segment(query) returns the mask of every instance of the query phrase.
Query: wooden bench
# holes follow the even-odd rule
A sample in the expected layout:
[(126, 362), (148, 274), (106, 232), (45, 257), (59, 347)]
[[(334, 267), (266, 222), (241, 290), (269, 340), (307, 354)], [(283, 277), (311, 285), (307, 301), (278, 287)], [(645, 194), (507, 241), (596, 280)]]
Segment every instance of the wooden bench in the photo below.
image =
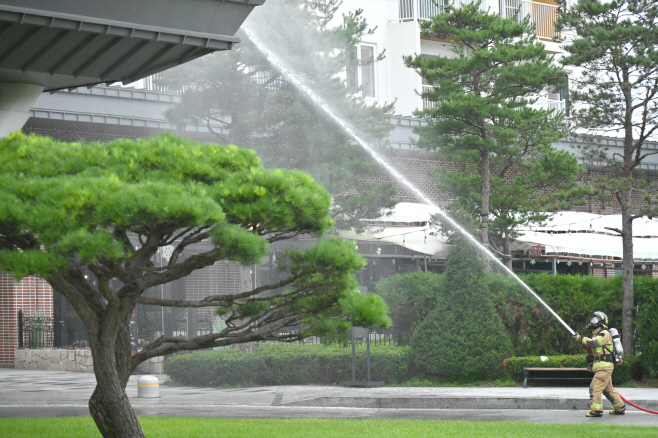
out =
[(531, 367), (524, 367), (524, 375), (523, 388), (527, 388), (528, 381), (531, 379), (536, 380), (572, 380), (591, 381), (593, 375), (591, 371), (586, 368), (553, 368)]

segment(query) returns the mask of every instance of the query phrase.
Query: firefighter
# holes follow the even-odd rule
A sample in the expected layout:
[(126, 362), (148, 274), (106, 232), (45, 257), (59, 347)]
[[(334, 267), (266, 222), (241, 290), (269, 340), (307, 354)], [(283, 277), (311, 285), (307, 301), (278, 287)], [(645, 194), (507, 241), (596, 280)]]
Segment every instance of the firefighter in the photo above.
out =
[(594, 374), (589, 390), (591, 411), (586, 414), (587, 417), (603, 417), (602, 393), (612, 403), (614, 410), (608, 412), (612, 415), (624, 415), (626, 408), (619, 395), (613, 387), (612, 382), (612, 376), (615, 360), (613, 353), (613, 340), (608, 330), (608, 317), (602, 312), (596, 311), (585, 328), (592, 329), (592, 338), (583, 337), (577, 333), (573, 336), (577, 342), (591, 350), (591, 354), (587, 358), (588, 366)]

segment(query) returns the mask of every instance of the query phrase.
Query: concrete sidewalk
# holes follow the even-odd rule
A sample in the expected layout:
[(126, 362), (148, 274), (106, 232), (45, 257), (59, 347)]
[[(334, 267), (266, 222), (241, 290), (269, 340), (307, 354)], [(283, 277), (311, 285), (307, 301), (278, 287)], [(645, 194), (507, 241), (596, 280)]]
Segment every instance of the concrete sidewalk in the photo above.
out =
[[(503, 413), (503, 418), (515, 418), (514, 410), (529, 412), (528, 417), (537, 418), (540, 411), (570, 411), (580, 419), (588, 408), (588, 389), (584, 387), (479, 388), (465, 387), (402, 387), (352, 388), (329, 386), (279, 386), (232, 389), (160, 386), (160, 398), (154, 399), (137, 398), (137, 376), (131, 377), (126, 391), (139, 415), (192, 415), (215, 416), (229, 416), (244, 417), (265, 415), (269, 418), (304, 416), (337, 417), (381, 417), (427, 418), (431, 412), (446, 411), (470, 411), (479, 413), (477, 419), (501, 419), (499, 414), (493, 418), (495, 413)], [(0, 417), (16, 416), (18, 411), (29, 417), (71, 415), (85, 415), (87, 403), (96, 383), (94, 375), (89, 373), (0, 369)], [(658, 390), (649, 388), (620, 388), (620, 394), (647, 409), (658, 410)], [(640, 423), (631, 420), (632, 415), (625, 415), (624, 423), (633, 424), (658, 425), (658, 416), (641, 413)], [(629, 407), (629, 414), (641, 412)], [(608, 402), (604, 399), (604, 409), (610, 409)], [(166, 375), (158, 378), (163, 382)], [(29, 409), (33, 414), (25, 414)]]

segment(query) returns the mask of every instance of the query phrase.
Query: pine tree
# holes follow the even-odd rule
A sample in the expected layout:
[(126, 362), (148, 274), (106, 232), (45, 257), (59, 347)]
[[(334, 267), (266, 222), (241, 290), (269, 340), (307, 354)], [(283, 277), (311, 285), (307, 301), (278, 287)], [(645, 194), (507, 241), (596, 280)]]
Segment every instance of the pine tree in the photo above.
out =
[(481, 380), (500, 375), (503, 370), (503, 361), (512, 351), (511, 340), (505, 332), (503, 323), (495, 308), (484, 279), (484, 266), (475, 249), (463, 239), (456, 237), (446, 261), (446, 270), (441, 284), (443, 293), (436, 308), (426, 317), (414, 332), (411, 342), (415, 362), (424, 373), (451, 381), (468, 381)]
[[(352, 243), (335, 237), (318, 240), (317, 244), (303, 250), (288, 248), (278, 266), (282, 279), (241, 292), (182, 300), (145, 296), (146, 289), (174, 281), (225, 259), (248, 266), (260, 262), (272, 241), (280, 244), (302, 233), (321, 237), (334, 223), (329, 216), (330, 195), (310, 177), (302, 172), (262, 168), (254, 151), (234, 147), (190, 142), (169, 135), (136, 141), (120, 140), (107, 144), (65, 143), (42, 137), (16, 133), (0, 140), (0, 270), (13, 273), (17, 280), (28, 275), (40, 275), (69, 301), (87, 329), (97, 383), (88, 407), (103, 437), (144, 437), (125, 390), (130, 375), (140, 363), (151, 358), (181, 351), (215, 347), (262, 340), (287, 341), (344, 330), (352, 323), (363, 326), (388, 325), (385, 303), (374, 294), (362, 297), (355, 290), (357, 283), (353, 273), (366, 265)], [(164, 334), (131, 355), (130, 317), (137, 304), (175, 308), (217, 308), (225, 323), (218, 332), (187, 338)], [(167, 263), (156, 267), (152, 261), (159, 248), (171, 245), (174, 249)]]
[(418, 129), (420, 147), (439, 152), (444, 158), (460, 165), (462, 169), (455, 173), (443, 172), (438, 176), (441, 190), (479, 206), (481, 240), (486, 245), (490, 245), (490, 235), (498, 235), (506, 263), (511, 266), (509, 243), (517, 225), (547, 218), (542, 212), (557, 208), (564, 199), (572, 196), (573, 184), (580, 170), (575, 159), (569, 153), (556, 152), (550, 145), (564, 135), (561, 112), (532, 106), (543, 92), (560, 90), (565, 84), (565, 74), (534, 36), (533, 27), (527, 18), (520, 20), (516, 16), (508, 19), (481, 11), (478, 4), (469, 4), (456, 9), (448, 8), (431, 21), (422, 24), (422, 34), (452, 43), (454, 56), (432, 58), (421, 56), (410, 56), (405, 59), (406, 64), (417, 71), (431, 88), (422, 93), (423, 100), (431, 104), (417, 114), (428, 119), (428, 124)]
[(634, 260), (633, 255), (633, 220), (646, 215), (658, 215), (658, 185), (649, 183), (640, 167), (647, 157), (658, 153), (644, 148), (647, 141), (658, 139), (658, 4), (652, 0), (581, 0), (561, 15), (558, 26), (565, 34), (573, 36), (573, 41), (564, 48), (570, 54), (562, 59), (563, 64), (583, 68), (585, 73), (575, 79), (571, 98), (578, 108), (571, 114), (575, 127), (594, 137), (611, 133), (623, 137), (623, 154), (609, 154), (604, 145), (584, 149), (584, 156), (594, 164), (606, 166), (606, 174), (596, 186), (605, 201), (615, 200), (621, 208), (622, 229), (610, 229), (622, 236), (623, 256), (622, 260), (623, 292), (622, 341), (625, 353), (632, 355), (635, 349), (633, 320), (635, 309), (633, 279)]
[[(181, 103), (166, 114), (177, 124), (192, 121), (207, 123), (222, 144), (229, 143), (258, 150), (267, 166), (305, 170), (327, 188), (333, 196), (334, 206), (332, 213), (337, 227), (362, 229), (361, 219), (381, 216), (384, 210), (393, 206), (394, 185), (390, 183), (370, 183), (368, 176), (384, 175), (384, 171), (360, 148), (355, 146), (351, 137), (284, 77), (242, 30), (238, 34), (242, 42), (229, 52), (203, 58), (166, 73), (162, 85), (185, 87)], [(251, 26), (258, 28), (258, 37), (276, 48), (276, 54), (320, 96), (364, 137), (375, 146), (383, 144), (393, 126), (390, 122), (393, 106), (367, 103), (360, 88), (346, 80), (346, 71), (352, 71), (362, 65), (383, 59), (383, 52), (370, 59), (357, 60), (354, 56), (355, 47), (363, 37), (372, 33), (360, 9), (337, 18), (336, 11), (341, 2), (337, 0), (322, 2), (300, 2), (296, 0), (270, 0), (249, 17)]]

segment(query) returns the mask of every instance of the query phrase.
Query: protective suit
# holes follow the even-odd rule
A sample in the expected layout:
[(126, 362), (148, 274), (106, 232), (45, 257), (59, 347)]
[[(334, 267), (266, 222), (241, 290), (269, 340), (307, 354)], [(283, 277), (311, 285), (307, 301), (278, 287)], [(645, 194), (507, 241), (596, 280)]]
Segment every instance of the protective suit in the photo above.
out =
[(578, 334), (574, 335), (574, 339), (580, 344), (591, 349), (591, 356), (588, 356), (588, 362), (594, 375), (589, 388), (590, 402), (590, 412), (585, 415), (589, 417), (600, 417), (603, 415), (602, 394), (612, 403), (614, 410), (608, 412), (612, 415), (623, 415), (625, 412), (625, 406), (619, 395), (613, 387), (612, 382), (612, 373), (614, 369), (613, 340), (607, 329), (608, 318), (603, 312), (595, 312), (587, 327), (592, 329), (593, 338), (583, 337)]

